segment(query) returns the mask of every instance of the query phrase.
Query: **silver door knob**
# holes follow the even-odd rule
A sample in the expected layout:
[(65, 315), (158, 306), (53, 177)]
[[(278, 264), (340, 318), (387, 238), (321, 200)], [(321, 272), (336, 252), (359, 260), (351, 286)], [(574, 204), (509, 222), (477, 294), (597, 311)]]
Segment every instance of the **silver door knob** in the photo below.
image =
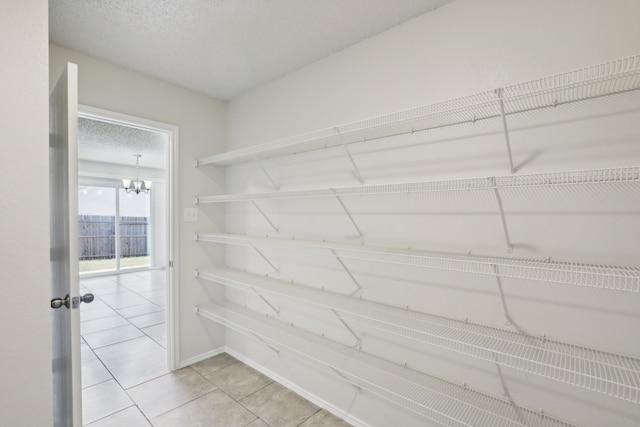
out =
[(57, 309), (63, 307), (61, 306), (66, 306), (66, 308), (69, 308), (70, 300), (70, 296), (67, 294), (64, 299), (60, 298), (55, 298), (51, 300), (51, 308)]
[(80, 297), (80, 301), (86, 303), (90, 303), (94, 301), (94, 295), (90, 293), (88, 293)]
[(51, 308), (57, 309), (65, 306), (67, 309), (70, 308), (70, 303), (74, 308), (78, 308), (80, 302), (91, 303), (95, 298), (93, 294), (89, 293), (82, 296), (71, 298), (68, 294), (63, 298), (55, 298), (51, 300)]

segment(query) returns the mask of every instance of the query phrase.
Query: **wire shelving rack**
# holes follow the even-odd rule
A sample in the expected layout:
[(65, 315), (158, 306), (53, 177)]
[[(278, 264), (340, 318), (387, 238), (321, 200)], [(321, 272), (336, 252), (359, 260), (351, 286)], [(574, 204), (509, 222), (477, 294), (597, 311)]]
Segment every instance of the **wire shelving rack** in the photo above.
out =
[(504, 118), (511, 115), (633, 91), (640, 88), (640, 54), (502, 88), (442, 102), (319, 130), (198, 159), (195, 166), (212, 165), (226, 165), (338, 146), (398, 135), (485, 120)]
[(542, 173), (538, 174), (502, 176), (434, 181), (354, 186), (333, 188), (281, 191), (247, 194), (237, 194), (206, 196), (196, 196), (195, 204), (287, 199), (385, 195), (461, 191), (486, 190), (494, 190), (525, 187), (540, 187), (603, 184), (614, 184), (640, 182), (640, 166), (623, 167)]
[(216, 305), (196, 306), (196, 313), (250, 337), (256, 338), (276, 352), (284, 351), (289, 355), (353, 386), (359, 391), (363, 390), (420, 415), (443, 426), (460, 427), (464, 426), (485, 427), (571, 427), (569, 423), (555, 418), (543, 412), (521, 407), (508, 400), (496, 397), (429, 375), (406, 366), (402, 366), (360, 351), (355, 351), (348, 347), (280, 322), (227, 303), (224, 307)]
[(447, 255), (417, 251), (351, 245), (347, 244), (306, 240), (247, 236), (227, 234), (195, 234), (195, 240), (205, 242), (246, 246), (254, 248), (258, 245), (271, 245), (294, 248), (311, 254), (338, 257), (343, 260), (348, 259), (368, 261), (396, 265), (476, 274), (572, 285), (583, 287), (632, 292), (640, 292), (640, 268), (634, 267), (587, 264), (550, 260), (541, 260), (505, 257), (484, 257), (468, 255)]
[(567, 343), (486, 326), (396, 307), (351, 297), (248, 273), (226, 269), (210, 271), (195, 271), (196, 277), (245, 291), (259, 291), (327, 309), (339, 314), (340, 319), (358, 324), (404, 338), (420, 342), (515, 369), (636, 403), (640, 403), (640, 359)]

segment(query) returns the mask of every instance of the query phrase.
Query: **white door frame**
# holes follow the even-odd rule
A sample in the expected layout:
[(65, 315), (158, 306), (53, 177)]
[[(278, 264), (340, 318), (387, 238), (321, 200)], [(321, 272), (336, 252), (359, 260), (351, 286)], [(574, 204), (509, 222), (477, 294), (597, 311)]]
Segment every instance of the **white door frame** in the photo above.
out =
[(167, 169), (167, 187), (168, 191), (167, 198), (167, 262), (166, 285), (167, 311), (167, 360), (169, 369), (173, 370), (178, 369), (179, 357), (179, 320), (178, 311), (179, 303), (177, 290), (175, 285), (179, 276), (178, 251), (178, 226), (177, 222), (179, 217), (178, 206), (178, 148), (179, 128), (173, 125), (80, 104), (78, 108), (78, 116), (95, 120), (147, 130), (166, 133), (168, 137), (166, 171)]

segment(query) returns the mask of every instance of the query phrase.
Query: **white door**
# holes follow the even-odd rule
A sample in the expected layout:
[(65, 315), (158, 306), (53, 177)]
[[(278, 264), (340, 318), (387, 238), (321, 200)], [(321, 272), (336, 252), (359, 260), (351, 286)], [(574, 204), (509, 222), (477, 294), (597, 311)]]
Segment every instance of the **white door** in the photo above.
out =
[[(80, 341), (80, 328), (79, 305), (83, 298), (79, 296), (77, 194), (77, 65), (69, 63), (56, 85), (50, 97), (50, 135), (49, 139), (50, 199), (50, 222), (52, 313), (53, 359), (54, 427), (82, 427), (82, 415)], [(94, 296), (87, 296), (86, 301), (92, 300)]]

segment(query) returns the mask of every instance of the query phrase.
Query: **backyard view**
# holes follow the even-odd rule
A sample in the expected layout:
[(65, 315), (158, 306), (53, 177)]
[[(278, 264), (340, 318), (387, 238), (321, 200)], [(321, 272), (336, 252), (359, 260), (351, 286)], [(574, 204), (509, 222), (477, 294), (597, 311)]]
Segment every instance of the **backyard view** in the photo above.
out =
[(84, 186), (79, 188), (79, 273), (112, 272), (134, 268), (150, 266), (149, 240), (150, 200), (150, 194), (143, 194), (127, 193), (123, 188)]

